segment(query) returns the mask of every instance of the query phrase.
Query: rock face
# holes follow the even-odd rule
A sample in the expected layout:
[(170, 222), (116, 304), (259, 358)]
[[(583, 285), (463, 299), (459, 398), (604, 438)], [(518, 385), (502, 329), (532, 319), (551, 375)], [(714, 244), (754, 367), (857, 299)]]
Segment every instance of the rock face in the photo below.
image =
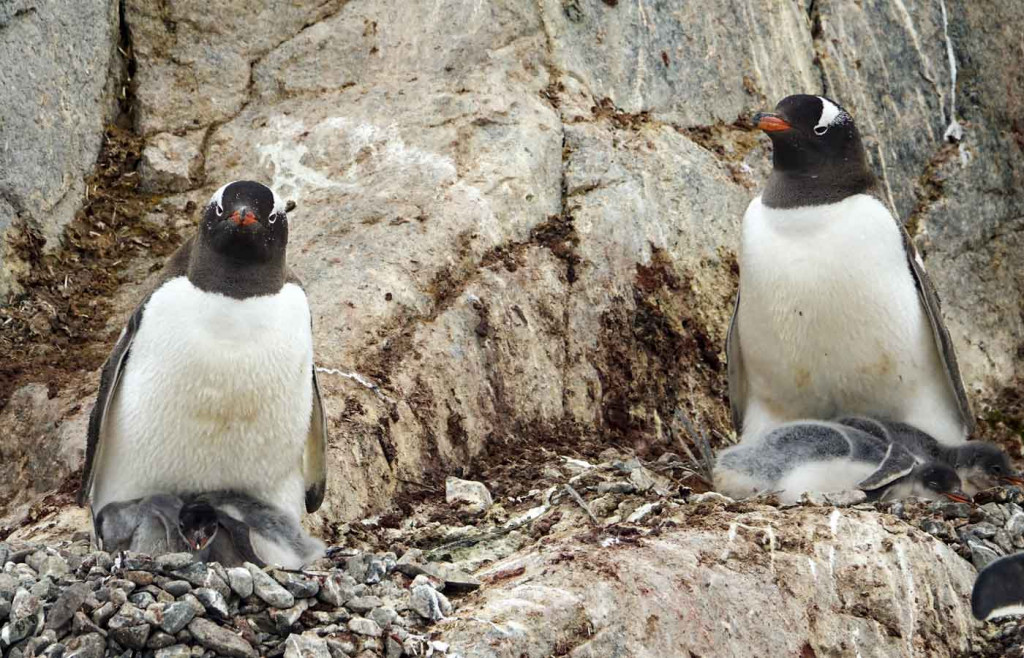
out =
[(117, 55), (118, 29), (117, 3), (112, 0), (83, 0), (70, 3), (56, 3), (33, 0), (12, 0), (0, 4), (0, 143), (0, 257), (0, 298), (21, 290), (16, 278), (26, 265), (18, 261), (11, 243), (18, 235), (9, 234), (17, 218), (19, 226), (13, 230), (19, 233), (26, 227), (40, 233), (47, 241), (57, 239), (63, 226), (72, 218), (85, 195), (84, 177), (91, 171), (100, 149), (105, 123), (112, 118), (116, 105), (115, 94), (120, 92)]
[[(728, 432), (723, 344), (736, 283), (736, 246), (741, 215), (770, 169), (768, 141), (749, 130), (749, 116), (793, 92), (829, 93), (856, 115), (887, 201), (906, 222), (935, 281), (976, 409), (985, 418), (1006, 416), (997, 404), (1018, 387), (1024, 332), (1024, 135), (1024, 57), (1018, 45), (1024, 2), (984, 3), (789, 0), (665, 3), (588, 0), (290, 1), (124, 0), (124, 27), (130, 42), (134, 131), (146, 141), (137, 171), (157, 224), (165, 219), (160, 203), (195, 210), (224, 182), (241, 178), (264, 179), (298, 207), (290, 214), (290, 261), (309, 294), (331, 436), (327, 501), (310, 523), (326, 537), (354, 518), (385, 511), (409, 483), (436, 490), (447, 474), (483, 481), (482, 472), (512, 456), (549, 449), (593, 459), (610, 443), (657, 454), (682, 437), (681, 414)], [(779, 652), (798, 656), (806, 640), (818, 655), (861, 653), (911, 653), (916, 636), (948, 653), (960, 649), (968, 628), (962, 598), (970, 569), (900, 525), (883, 535), (868, 512), (844, 514), (836, 537), (828, 520), (806, 512), (809, 537), (787, 527), (765, 545), (764, 516), (729, 516), (686, 536), (673, 530), (636, 548), (636, 561), (616, 546), (581, 546), (579, 563), (608, 564), (608, 572), (564, 562), (541, 582), (503, 581), (479, 595), (477, 618), (492, 620), (509, 637), (487, 636), (513, 655), (612, 655), (648, 641), (705, 655), (714, 640), (779, 636)], [(0, 110), (0, 233), (17, 215), (50, 238), (77, 207), (112, 96), (117, 28), (116, 3), (86, 0), (58, 10), (18, 0), (0, 7), (0, 65), (5, 94)], [(0, 414), (0, 513), (20, 521), (47, 512), (33, 503), (62, 484), (66, 496), (80, 462), (94, 374), (51, 398), (45, 384), (28, 377)], [(112, 302), (110, 344), (151, 273), (136, 261)], [(520, 556), (528, 579), (557, 557), (553, 543)], [(498, 630), (475, 622), (451, 630), (453, 646)], [(568, 639), (544, 634), (528, 610), (548, 612)], [(8, 257), (0, 266), (0, 293), (17, 285), (18, 264)], [(758, 559), (733, 572), (728, 542)], [(617, 595), (639, 612), (617, 619), (608, 610)], [(693, 623), (669, 624), (666, 610), (687, 610)], [(488, 514), (499, 514), (504, 492), (486, 480), (496, 502)], [(678, 579), (716, 595), (694, 598)], [(643, 569), (663, 553), (672, 569)], [(500, 602), (499, 590), (524, 602), (519, 608)], [(746, 621), (751, 599), (767, 614)], [(367, 616), (355, 626), (371, 632), (379, 620)], [(876, 599), (856, 599), (866, 583)], [(639, 508), (622, 518), (642, 521)]]
[(462, 608), (441, 635), (455, 653), (482, 658), (540, 658), (551, 655), (583, 657), (721, 655), (725, 646), (730, 656), (873, 655), (896, 656), (966, 656), (973, 624), (967, 598), (975, 572), (948, 547), (892, 519), (854, 510), (809, 508), (781, 511), (764, 508), (737, 515), (720, 510), (703, 518), (699, 529), (689, 528), (682, 518), (678, 527), (650, 538), (588, 544), (577, 541), (551, 541), (493, 565), (481, 575), (494, 583)]

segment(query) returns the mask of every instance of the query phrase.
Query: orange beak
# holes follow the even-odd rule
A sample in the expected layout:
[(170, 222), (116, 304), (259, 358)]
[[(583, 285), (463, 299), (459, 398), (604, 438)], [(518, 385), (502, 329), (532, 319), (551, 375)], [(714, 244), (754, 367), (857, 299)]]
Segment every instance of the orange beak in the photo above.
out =
[(946, 492), (944, 495), (949, 499), (955, 502), (962, 503), (973, 503), (973, 500), (968, 496), (962, 492), (958, 491), (954, 492)]
[(754, 118), (755, 125), (759, 129), (766, 132), (776, 132), (788, 130), (792, 127), (790, 124), (777, 115), (769, 113), (758, 113)]
[(244, 214), (237, 210), (232, 213), (228, 218), (238, 226), (247, 226), (258, 222), (257, 218), (251, 210), (245, 209)]
[(1018, 475), (1013, 475), (1011, 476), (1005, 476), (1001, 478), (1004, 483), (1010, 484), (1018, 486), (1024, 486), (1024, 478)]

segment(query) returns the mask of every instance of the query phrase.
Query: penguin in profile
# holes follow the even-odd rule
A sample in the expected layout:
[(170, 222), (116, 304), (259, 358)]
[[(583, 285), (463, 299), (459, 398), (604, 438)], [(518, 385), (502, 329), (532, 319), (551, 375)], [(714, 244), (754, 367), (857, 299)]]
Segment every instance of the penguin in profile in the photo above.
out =
[(310, 309), (300, 283), (286, 265), (288, 222), (285, 204), (270, 188), (252, 181), (236, 181), (219, 188), (204, 208), (197, 235), (186, 241), (165, 265), (159, 284), (135, 309), (102, 370), (99, 391), (89, 422), (85, 466), (78, 503), (90, 502), (94, 513), (115, 502), (136, 500), (158, 494), (179, 495), (194, 491), (228, 490), (240, 492), (281, 511), (297, 524), (303, 512), (317, 511), (323, 499), (326, 482), (326, 419), (314, 368)]
[(311, 537), (288, 515), (247, 495), (223, 491), (187, 496), (179, 514), (177, 527), (180, 535), (191, 551), (205, 561), (218, 562), (226, 566), (237, 566), (247, 561), (259, 566), (272, 565), (289, 569), (300, 569), (324, 555), (326, 546), (322, 542)]
[(783, 423), (803, 418), (829, 419), (842, 414), (855, 414), (910, 423), (947, 445), (962, 443), (975, 425), (950, 336), (943, 323), (938, 297), (907, 231), (875, 195), (876, 184), (852, 116), (832, 100), (819, 96), (795, 95), (781, 100), (775, 112), (756, 115), (756, 126), (767, 133), (773, 144), (773, 171), (764, 192), (751, 201), (742, 222), (739, 292), (727, 339), (728, 382), (733, 423), (743, 443), (756, 441), (763, 433)]
[(897, 444), (913, 455), (919, 463), (938, 462), (948, 465), (955, 470), (963, 483), (963, 490), (970, 494), (1000, 485), (1024, 486), (1024, 479), (1012, 465), (1008, 454), (996, 444), (975, 440), (954, 446), (944, 445), (928, 434), (908, 424), (854, 416), (847, 416), (835, 421), (839, 424), (855, 428), (871, 434), (888, 443)]
[(962, 491), (960, 478), (950, 466), (934, 461), (921, 463), (899, 445), (890, 443), (856, 428), (825, 421), (793, 421), (773, 429), (758, 442), (730, 447), (719, 454), (714, 471), (715, 490), (738, 499), (761, 492), (776, 492), (783, 503), (795, 503), (804, 492), (831, 493), (859, 488), (867, 494), (869, 500), (892, 500), (913, 496), (932, 499), (945, 498), (966, 503), (969, 499)]
[(985, 622), (999, 617), (1024, 614), (1024, 553), (1018, 553), (994, 560), (982, 569), (976, 578), (972, 591), (971, 604), (974, 617)]

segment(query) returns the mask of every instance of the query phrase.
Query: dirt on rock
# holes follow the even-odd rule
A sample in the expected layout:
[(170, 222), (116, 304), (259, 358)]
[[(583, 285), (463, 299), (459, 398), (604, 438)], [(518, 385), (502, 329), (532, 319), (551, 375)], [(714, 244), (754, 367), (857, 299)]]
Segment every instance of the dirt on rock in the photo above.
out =
[(140, 192), (136, 168), (145, 140), (122, 128), (111, 126), (106, 131), (104, 144), (94, 172), (87, 182), (87, 200), (66, 229), (57, 248), (46, 249), (42, 236), (33, 226), (21, 225), (9, 235), (16, 257), (28, 265), (28, 273), (18, 281), (24, 292), (0, 305), (0, 350), (6, 357), (0, 361), (0, 411), (5, 407), (13, 390), (30, 380), (46, 382), (52, 398), (78, 373), (96, 369), (108, 354), (109, 342), (106, 330), (111, 306), (111, 299), (124, 280), (125, 268), (138, 257), (154, 260), (153, 270), (182, 241), (174, 227), (146, 221), (145, 216), (156, 208), (160, 198)]

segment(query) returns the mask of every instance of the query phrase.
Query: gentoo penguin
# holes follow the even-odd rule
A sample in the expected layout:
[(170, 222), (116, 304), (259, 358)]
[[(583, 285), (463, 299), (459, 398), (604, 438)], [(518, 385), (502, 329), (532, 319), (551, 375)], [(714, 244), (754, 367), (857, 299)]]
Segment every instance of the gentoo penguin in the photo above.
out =
[(179, 517), (182, 506), (181, 498), (172, 495), (160, 494), (135, 500), (112, 502), (98, 511), (94, 520), (97, 543), (100, 549), (108, 552), (129, 551), (151, 555), (188, 551), (185, 540), (178, 532)]
[(714, 473), (716, 491), (737, 498), (761, 492), (776, 492), (783, 503), (795, 502), (805, 492), (829, 493), (861, 488), (872, 499), (889, 500), (913, 495), (933, 499), (943, 494), (957, 500), (965, 500), (959, 478), (952, 468), (937, 462), (920, 463), (905, 449), (855, 428), (825, 421), (804, 420), (786, 423), (770, 431), (759, 442), (737, 445), (722, 451), (717, 458)]
[(990, 563), (981, 570), (976, 578), (972, 591), (971, 602), (973, 616), (979, 620), (986, 621), (999, 617), (1024, 614), (1024, 552), (1000, 558)]
[(285, 262), (289, 226), (285, 204), (271, 189), (253, 181), (236, 181), (219, 188), (204, 208), (197, 235), (186, 241), (166, 264), (160, 282), (134, 311), (102, 370), (98, 397), (89, 421), (85, 469), (78, 502), (90, 501), (94, 512), (113, 502), (133, 500), (159, 493), (174, 494), (215, 490), (237, 490), (279, 509), (297, 523), (303, 511), (316, 511), (323, 500), (326, 478), (326, 422), (313, 364), (311, 317), (305, 293)]
[(916, 425), (948, 446), (963, 442), (975, 425), (950, 337), (943, 323), (938, 298), (907, 232), (875, 194), (875, 185), (853, 117), (834, 102), (821, 96), (795, 95), (780, 101), (775, 112), (756, 115), (756, 125), (768, 134), (773, 144), (773, 170), (763, 194), (752, 200), (743, 218), (740, 252), (740, 286), (727, 341), (729, 391), (734, 425), (744, 443), (781, 423), (802, 418), (828, 419), (843, 414), (862, 414)]
[(325, 545), (307, 534), (291, 516), (252, 497), (235, 492), (222, 491), (185, 496), (178, 520), (178, 528), (182, 537), (192, 551), (205, 560), (233, 567), (249, 561), (259, 566), (272, 565), (290, 569), (299, 569), (325, 554)]
[(964, 491), (970, 494), (1002, 484), (1024, 486), (1024, 478), (1014, 469), (1006, 452), (995, 444), (974, 440), (954, 446), (943, 445), (933, 437), (909, 424), (854, 416), (838, 418), (837, 423), (865, 431), (889, 443), (896, 443), (912, 454), (919, 463), (934, 461), (941, 462), (955, 469), (963, 484)]

